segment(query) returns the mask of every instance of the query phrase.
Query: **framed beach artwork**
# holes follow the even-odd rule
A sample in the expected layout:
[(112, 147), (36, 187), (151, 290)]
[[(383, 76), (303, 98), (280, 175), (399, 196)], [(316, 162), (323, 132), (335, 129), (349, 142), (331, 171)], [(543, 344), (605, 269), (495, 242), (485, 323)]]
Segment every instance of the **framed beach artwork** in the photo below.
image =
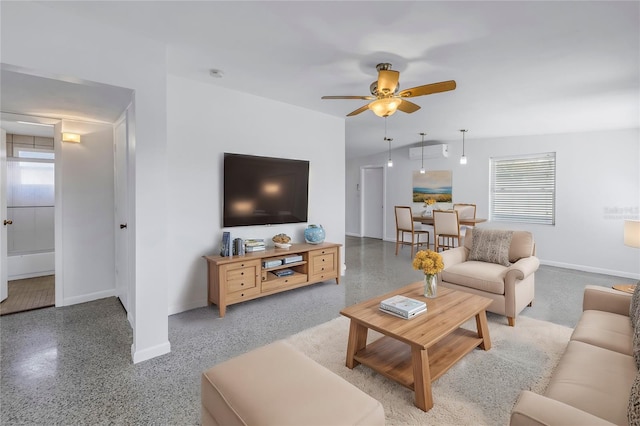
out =
[(427, 171), (423, 175), (418, 171), (413, 171), (413, 203), (422, 203), (429, 199), (433, 199), (437, 203), (452, 203), (452, 170), (437, 170), (435, 171)]

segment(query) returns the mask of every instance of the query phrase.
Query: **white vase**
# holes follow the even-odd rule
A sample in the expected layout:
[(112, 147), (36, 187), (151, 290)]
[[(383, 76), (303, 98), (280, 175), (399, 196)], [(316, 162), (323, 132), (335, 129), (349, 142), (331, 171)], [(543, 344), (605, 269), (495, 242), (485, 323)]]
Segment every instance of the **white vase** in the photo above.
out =
[(435, 298), (437, 295), (437, 275), (433, 274), (434, 275), (426, 274), (424, 276), (424, 296), (428, 298)]

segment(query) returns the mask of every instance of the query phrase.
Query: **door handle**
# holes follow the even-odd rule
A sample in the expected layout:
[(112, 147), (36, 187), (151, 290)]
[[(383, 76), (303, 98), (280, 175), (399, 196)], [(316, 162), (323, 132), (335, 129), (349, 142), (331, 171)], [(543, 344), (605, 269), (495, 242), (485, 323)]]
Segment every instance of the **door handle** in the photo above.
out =
[(4, 220), (3, 223), (6, 227), (6, 225), (11, 225), (13, 223), (12, 220)]
[(127, 224), (120, 224), (120, 229), (123, 229), (127, 228)]

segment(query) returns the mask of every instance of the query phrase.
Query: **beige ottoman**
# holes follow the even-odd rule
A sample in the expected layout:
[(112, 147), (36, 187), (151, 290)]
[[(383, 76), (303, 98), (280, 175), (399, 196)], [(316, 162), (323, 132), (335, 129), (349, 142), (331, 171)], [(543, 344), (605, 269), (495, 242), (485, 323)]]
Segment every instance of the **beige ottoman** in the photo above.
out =
[(284, 341), (277, 341), (216, 365), (203, 373), (201, 389), (202, 413), (202, 425), (246, 425), (303, 426), (316, 425), (320, 426), (343, 425), (385, 425), (384, 407), (379, 402), (348, 382), (312, 360)]

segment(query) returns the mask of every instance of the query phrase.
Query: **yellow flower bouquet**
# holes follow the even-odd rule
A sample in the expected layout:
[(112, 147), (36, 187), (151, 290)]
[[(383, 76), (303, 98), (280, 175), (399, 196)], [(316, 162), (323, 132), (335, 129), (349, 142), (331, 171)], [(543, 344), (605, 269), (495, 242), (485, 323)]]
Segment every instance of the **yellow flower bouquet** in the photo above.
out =
[(431, 250), (421, 250), (416, 253), (417, 254), (413, 260), (412, 265), (415, 270), (421, 270), (425, 274), (424, 279), (424, 296), (431, 298), (436, 297), (437, 283), (436, 274), (440, 272), (444, 269), (444, 263), (440, 254)]
[(424, 207), (428, 207), (434, 205), (436, 203), (435, 199), (431, 198), (429, 198), (424, 201)]
[(421, 270), (427, 275), (434, 275), (443, 270), (444, 268), (444, 264), (442, 260), (442, 256), (438, 253), (434, 251), (430, 250), (422, 250), (417, 252), (415, 257), (413, 261), (413, 268), (417, 270)]

